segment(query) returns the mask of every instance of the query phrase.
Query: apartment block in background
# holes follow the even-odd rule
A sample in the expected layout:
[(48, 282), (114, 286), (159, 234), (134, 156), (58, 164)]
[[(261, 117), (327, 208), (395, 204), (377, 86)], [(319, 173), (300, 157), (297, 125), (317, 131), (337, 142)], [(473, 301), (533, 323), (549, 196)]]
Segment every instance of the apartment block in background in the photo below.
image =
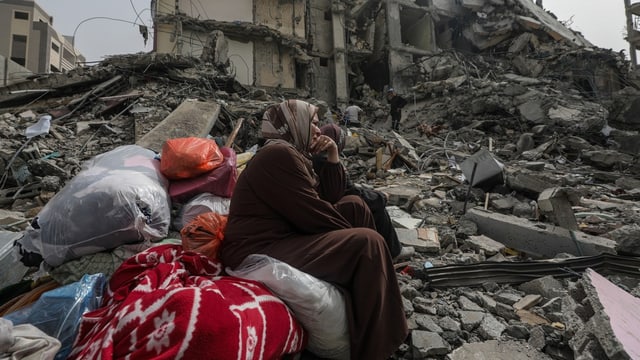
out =
[(53, 18), (34, 1), (22, 0), (0, 0), (0, 85), (4, 86), (21, 80), (33, 73), (44, 73), (65, 71), (74, 68), (77, 63), (84, 62), (85, 58), (73, 47), (73, 39), (68, 36), (63, 36), (53, 28)]

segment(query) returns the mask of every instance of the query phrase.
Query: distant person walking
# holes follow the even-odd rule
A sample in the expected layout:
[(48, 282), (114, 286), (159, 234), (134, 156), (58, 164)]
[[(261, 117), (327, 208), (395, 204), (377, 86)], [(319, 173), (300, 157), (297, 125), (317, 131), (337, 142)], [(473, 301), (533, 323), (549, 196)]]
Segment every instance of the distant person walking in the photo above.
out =
[(393, 88), (389, 88), (387, 92), (387, 99), (390, 105), (390, 113), (392, 121), (392, 129), (397, 131), (399, 128), (399, 124), (401, 117), (401, 109), (408, 103), (404, 98), (397, 94)]
[(343, 121), (345, 126), (349, 126), (351, 122), (359, 123), (358, 122), (359, 113), (364, 111), (360, 107), (354, 104), (353, 101), (349, 101), (349, 106), (346, 107), (343, 113)]

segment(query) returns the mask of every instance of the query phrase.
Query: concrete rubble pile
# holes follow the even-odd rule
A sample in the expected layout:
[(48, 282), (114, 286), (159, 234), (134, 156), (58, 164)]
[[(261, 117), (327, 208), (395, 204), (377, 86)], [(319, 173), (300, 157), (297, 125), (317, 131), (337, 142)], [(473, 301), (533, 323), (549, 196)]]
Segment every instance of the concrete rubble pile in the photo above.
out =
[[(411, 335), (394, 356), (398, 359), (476, 359), (479, 352), (489, 359), (623, 359), (639, 357), (638, 335), (624, 333), (624, 326), (640, 324), (637, 304), (640, 293), (640, 232), (639, 181), (640, 121), (636, 109), (640, 96), (640, 82), (622, 54), (591, 46), (588, 41), (564, 27), (530, 1), (493, 1), (463, 2), (469, 12), (469, 21), (442, 31), (438, 40), (444, 51), (416, 56), (405, 79), (413, 79), (403, 94), (409, 101), (398, 133), (390, 130), (384, 93), (369, 86), (360, 87), (356, 101), (366, 112), (349, 130), (343, 159), (355, 183), (388, 193), (388, 208), (402, 243), (416, 249), (414, 257), (396, 264)], [(0, 90), (0, 229), (19, 234), (40, 210), (81, 168), (82, 161), (125, 144), (154, 144), (144, 136), (168, 118), (180, 120), (182, 136), (212, 136), (226, 141), (238, 123), (242, 125), (232, 141), (237, 153), (245, 152), (257, 143), (260, 117), (266, 106), (285, 98), (305, 98), (321, 107), (323, 121), (338, 121), (333, 103), (306, 97), (309, 91), (243, 86), (222, 68), (202, 59), (171, 55), (140, 54), (109, 57), (97, 66), (41, 77)], [(23, 133), (46, 113), (52, 116), (49, 131), (28, 140)], [(216, 114), (199, 127), (192, 115), (200, 111), (193, 98), (214, 108)], [(354, 13), (353, 27), (366, 26), (361, 20), (371, 5), (367, 3)], [(471, 49), (460, 48), (450, 31), (457, 31)], [(366, 41), (354, 41), (355, 45), (366, 48)]]

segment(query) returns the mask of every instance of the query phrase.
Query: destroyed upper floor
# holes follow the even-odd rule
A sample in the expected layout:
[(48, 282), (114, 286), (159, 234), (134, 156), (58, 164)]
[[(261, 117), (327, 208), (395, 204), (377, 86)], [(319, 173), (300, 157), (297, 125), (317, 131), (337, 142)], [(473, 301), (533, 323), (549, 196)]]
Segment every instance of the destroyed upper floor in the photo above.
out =
[[(155, 52), (203, 57), (222, 67), (227, 67), (241, 84), (261, 87), (304, 90), (311, 96), (338, 105), (363, 97), (368, 88), (379, 92), (390, 86), (402, 93), (412, 92), (424, 70), (434, 80), (440, 80), (442, 64), (435, 68), (427, 68), (416, 65), (435, 55), (451, 49), (471, 54), (505, 52), (518, 61), (516, 72), (526, 76), (536, 76), (541, 70), (537, 61), (552, 52), (550, 47), (561, 46), (568, 50), (593, 47), (591, 43), (556, 20), (554, 16), (528, 0), (468, 0), (456, 1), (434, 0), (307, 1), (303, 0), (281, 1), (228, 0), (204, 3), (187, 0), (154, 0), (151, 5), (155, 24)], [(582, 81), (599, 90), (608, 93), (621, 89), (621, 85), (616, 82), (617, 74), (606, 63), (599, 67), (586, 69)]]

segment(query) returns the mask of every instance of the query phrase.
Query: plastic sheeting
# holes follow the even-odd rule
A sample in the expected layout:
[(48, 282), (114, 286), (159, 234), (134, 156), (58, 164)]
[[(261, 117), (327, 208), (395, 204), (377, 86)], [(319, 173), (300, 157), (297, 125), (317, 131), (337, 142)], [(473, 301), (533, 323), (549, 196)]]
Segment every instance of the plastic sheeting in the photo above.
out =
[(324, 281), (318, 279), (274, 258), (261, 254), (251, 254), (234, 270), (227, 268), (226, 272), (233, 276), (259, 281), (266, 285), (272, 292), (286, 303), (309, 334), (309, 341), (307, 349), (319, 357), (331, 359), (350, 359), (350, 341), (345, 302), (341, 293), (336, 287)]
[(170, 222), (170, 201), (167, 193), (168, 181), (159, 171), (159, 163), (155, 158), (154, 152), (135, 145), (126, 145), (100, 155), (85, 163), (81, 172), (76, 176), (52, 199), (45, 206), (25, 231), (25, 236), (19, 243), (24, 251), (39, 254), (47, 264), (55, 267), (69, 260), (111, 249), (127, 243), (158, 240), (167, 236)]

